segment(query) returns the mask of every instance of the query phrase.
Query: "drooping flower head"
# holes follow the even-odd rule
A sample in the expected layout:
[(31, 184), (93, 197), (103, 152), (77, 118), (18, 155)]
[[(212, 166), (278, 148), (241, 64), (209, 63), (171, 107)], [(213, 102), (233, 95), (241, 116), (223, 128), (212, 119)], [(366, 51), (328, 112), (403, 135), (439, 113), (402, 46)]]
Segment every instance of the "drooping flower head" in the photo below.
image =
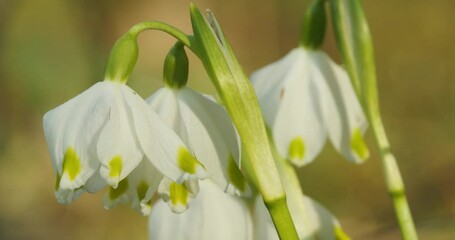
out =
[[(58, 107), (46, 113), (43, 120), (44, 130), (54, 168), (57, 174), (56, 195), (59, 202), (68, 203), (85, 191), (95, 192), (108, 185), (112, 188), (107, 195), (112, 198), (118, 197), (121, 191), (132, 190), (130, 185), (133, 181), (136, 185), (134, 190), (138, 196), (150, 196), (156, 189), (157, 183), (154, 175), (164, 175), (177, 182), (181, 182), (192, 176), (204, 177), (205, 173), (203, 165), (193, 157), (179, 137), (152, 111), (141, 97), (126, 85), (124, 77), (129, 76), (123, 72), (131, 71), (130, 66), (109, 65), (105, 81), (97, 83), (84, 92)], [(127, 49), (134, 53), (135, 37), (128, 36), (119, 40), (113, 50), (119, 49), (123, 51), (134, 42), (133, 49)], [(116, 58), (116, 54), (111, 54), (110, 63)], [(140, 171), (150, 169), (146, 174)], [(135, 174), (129, 179), (130, 175), (134, 170)], [(143, 169), (137, 169), (140, 163)], [(141, 175), (143, 179), (134, 179)]]
[(219, 240), (229, 240), (233, 239), (240, 240), (251, 240), (253, 233), (253, 226), (249, 210), (247, 204), (241, 198), (224, 193), (211, 179), (200, 181), (200, 192), (193, 201), (192, 206), (186, 211), (180, 214), (175, 213), (170, 210), (163, 201), (158, 201), (152, 208), (149, 220), (149, 239), (162, 239), (185, 240), (193, 239), (204, 240), (218, 239)]
[[(166, 86), (160, 89), (147, 99), (150, 108), (157, 112), (160, 117), (174, 130), (197, 159), (205, 166), (209, 178), (219, 186), (225, 192), (239, 195), (247, 191), (247, 186), (242, 174), (239, 169), (240, 163), (240, 144), (237, 133), (227, 112), (222, 106), (217, 103), (210, 97), (197, 92), (185, 86), (187, 79), (187, 59), (183, 47), (177, 43), (167, 56), (164, 73)], [(160, 189), (161, 195), (169, 196), (171, 192), (170, 188), (174, 186), (172, 183), (165, 183)], [(176, 206), (169, 200), (170, 207), (177, 211)], [(190, 186), (196, 184), (189, 182), (182, 186)]]
[(316, 0), (311, 3), (304, 16), (301, 40), (301, 46), (292, 50), (283, 58), (264, 67), (252, 74), (251, 78), (257, 93), (266, 123), (272, 132), (275, 144), (280, 154), (299, 166), (309, 163), (318, 155), (325, 143), (327, 136), (338, 151), (349, 160), (359, 163), (368, 158), (369, 152), (363, 139), (363, 135), (367, 127), (367, 121), (364, 113), (345, 70), (332, 61), (320, 48), (324, 39), (326, 19), (324, 1)]
[(321, 150), (328, 135), (334, 147), (348, 159), (360, 163), (368, 157), (369, 153), (362, 136), (367, 127), (367, 121), (346, 73), (342, 68), (334, 63), (326, 54), (319, 50), (311, 50), (300, 47), (293, 50), (282, 59), (255, 72), (251, 77), (259, 99), (266, 123), (271, 129), (277, 148), (281, 155), (286, 157), (299, 166), (311, 162)]

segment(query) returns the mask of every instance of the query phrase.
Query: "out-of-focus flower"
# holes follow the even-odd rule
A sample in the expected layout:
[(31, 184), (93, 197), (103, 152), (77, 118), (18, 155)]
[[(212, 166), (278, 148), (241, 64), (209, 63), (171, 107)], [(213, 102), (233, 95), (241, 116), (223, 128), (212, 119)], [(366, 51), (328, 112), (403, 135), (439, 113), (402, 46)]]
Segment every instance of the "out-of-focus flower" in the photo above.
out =
[(156, 189), (162, 174), (177, 182), (181, 182), (192, 176), (205, 177), (205, 170), (202, 164), (196, 160), (176, 134), (150, 109), (144, 100), (123, 83), (107, 81), (97, 83), (84, 92), (44, 115), (44, 129), (54, 169), (57, 173), (56, 196), (60, 203), (69, 203), (84, 191), (95, 192), (107, 185), (112, 187), (107, 196), (113, 200), (126, 191), (135, 192), (140, 201), (149, 199)]
[[(214, 182), (224, 191), (233, 194), (239, 195), (247, 191), (247, 185), (239, 169), (240, 161), (240, 143), (235, 129), (226, 110), (210, 98), (192, 90), (186, 86), (173, 87), (167, 86), (160, 89), (146, 100), (150, 106), (180, 137), (189, 149), (205, 167), (210, 178)], [(159, 190), (160, 194), (168, 195), (169, 189), (163, 186), (172, 187), (172, 183), (165, 183)], [(179, 212), (184, 209), (178, 206), (179, 210), (169, 202), (174, 211)], [(194, 185), (198, 183), (187, 182), (186, 185)]]
[(335, 148), (348, 159), (355, 162), (362, 162), (368, 158), (369, 152), (363, 138), (363, 134), (367, 127), (366, 117), (352, 87), (348, 76), (344, 70), (336, 64), (323, 52), (319, 50), (310, 50), (300, 47), (293, 50), (282, 59), (267, 66), (252, 74), (251, 78), (256, 90), (266, 123), (271, 128), (275, 144), (280, 154), (299, 166), (309, 163), (318, 155), (324, 145), (328, 135)]
[(149, 221), (149, 239), (154, 240), (168, 239), (177, 240), (210, 240), (214, 239), (221, 240), (247, 240), (252, 239), (253, 230), (250, 213), (246, 202), (237, 196), (224, 193), (211, 179), (200, 181), (200, 192), (193, 201), (191, 207), (186, 211), (180, 214), (175, 213), (170, 210), (163, 201), (159, 200), (152, 208)]

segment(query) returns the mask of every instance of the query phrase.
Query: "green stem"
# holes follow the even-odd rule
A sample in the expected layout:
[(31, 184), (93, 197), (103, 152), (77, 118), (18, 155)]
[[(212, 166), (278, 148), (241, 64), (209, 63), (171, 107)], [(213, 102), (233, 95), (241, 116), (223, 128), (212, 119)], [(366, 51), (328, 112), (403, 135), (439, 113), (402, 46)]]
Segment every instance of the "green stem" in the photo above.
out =
[(249, 174), (256, 180), (258, 190), (261, 192), (265, 205), (269, 210), (279, 235), (281, 239), (299, 239), (286, 204), (286, 196), (280, 180), (279, 174), (276, 168), (267, 138), (264, 123), (255, 91), (249, 80), (238, 61), (228, 41), (225, 37), (214, 15), (210, 13), (207, 20), (194, 4), (190, 4), (190, 12), (193, 31), (199, 54), (197, 54), (203, 64), (235, 126), (243, 143), (244, 150), (251, 165)]
[(264, 202), (272, 218), (278, 234), (280, 239), (285, 240), (298, 240), (299, 238), (296, 232), (294, 225), (288, 223), (293, 223), (292, 218), (288, 209), (286, 200), (286, 196), (281, 197), (283, 198), (279, 198), (272, 201), (268, 201), (264, 200)]
[(146, 30), (157, 30), (162, 31), (169, 34), (174, 37), (182, 43), (191, 50), (197, 55), (198, 55), (198, 51), (196, 51), (196, 50), (193, 37), (187, 35), (178, 29), (168, 24), (162, 22), (156, 21), (149, 21), (145, 22), (142, 22), (134, 25), (129, 31), (131, 33), (135, 35), (137, 35), (142, 32)]
[(394, 156), (391, 151), (387, 136), (380, 117), (375, 118), (370, 120), (371, 127), (372, 127), (377, 147), (379, 151), (388, 192), (394, 206), (395, 212), (402, 236), (403, 240), (414, 240), (418, 239), (417, 234), (405, 192), (405, 188), (403, 182), (398, 165)]
[(332, 17), (337, 43), (358, 98), (361, 103), (370, 123), (382, 163), (384, 175), (388, 191), (392, 201), (403, 239), (408, 240), (414, 240), (418, 238), (406, 197), (403, 181), (395, 158), (391, 152), (389, 142), (382, 121), (380, 113), (379, 104), (373, 44), (367, 21), (359, 0), (331, 0)]

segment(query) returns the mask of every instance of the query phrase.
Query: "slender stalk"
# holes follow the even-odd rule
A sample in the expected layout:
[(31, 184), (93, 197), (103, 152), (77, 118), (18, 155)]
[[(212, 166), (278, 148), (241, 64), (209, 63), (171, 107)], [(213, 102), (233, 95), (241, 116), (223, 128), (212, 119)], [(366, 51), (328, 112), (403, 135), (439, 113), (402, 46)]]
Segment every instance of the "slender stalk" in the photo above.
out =
[(373, 131), (380, 157), (382, 161), (382, 166), (389, 195), (393, 203), (397, 220), (398, 221), (402, 237), (405, 240), (414, 240), (418, 239), (413, 220), (405, 192), (405, 189), (397, 162), (391, 151), (388, 139), (380, 117), (371, 119), (370, 122)]
[(404, 184), (400, 172), (397, 162), (390, 149), (390, 145), (385, 131), (380, 113), (379, 104), (373, 44), (367, 21), (359, 0), (331, 0), (332, 18), (336, 37), (339, 48), (357, 95), (368, 117), (369, 122), (373, 132), (382, 163), (385, 180), (390, 197), (393, 203), (395, 212), (403, 239), (408, 240), (416, 240), (418, 238), (406, 197)]

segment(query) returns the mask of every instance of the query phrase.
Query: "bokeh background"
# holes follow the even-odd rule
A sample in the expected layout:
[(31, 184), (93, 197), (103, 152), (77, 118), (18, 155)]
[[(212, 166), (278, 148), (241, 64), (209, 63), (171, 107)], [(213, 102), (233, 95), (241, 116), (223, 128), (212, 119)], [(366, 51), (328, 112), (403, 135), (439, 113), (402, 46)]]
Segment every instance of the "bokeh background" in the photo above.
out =
[[(0, 0), (0, 239), (147, 239), (147, 220), (126, 206), (107, 211), (101, 207), (102, 193), (94, 195), (86, 194), (69, 206), (59, 205), (54, 198), (53, 190), (55, 179), (42, 130), (42, 117), (45, 112), (61, 104), (102, 79), (108, 53), (115, 40), (133, 24), (147, 20), (161, 20), (191, 33), (187, 1), (125, 0)], [(363, 3), (374, 39), (382, 110), (386, 126), (407, 187), (408, 196), (418, 230), (422, 239), (455, 239), (455, 33), (452, 28), (455, 21), (455, 0), (406, 0), (402, 1), (386, 0), (381, 1), (365, 0)], [(391, 204), (387, 195), (381, 169), (370, 134), (366, 137), (373, 152), (371, 159), (362, 165), (351, 164), (340, 157), (329, 144), (315, 162), (299, 171), (305, 193), (321, 202), (337, 216), (348, 233), (355, 239), (400, 239)], [(298, 44), (300, 19), (309, 1), (287, 0), (242, 1), (201, 0), (195, 1), (200, 9), (210, 8), (215, 12), (240, 62), (248, 74), (254, 70), (281, 57)], [(128, 84), (145, 98), (161, 85), (162, 64), (167, 51), (175, 40), (161, 32), (148, 32), (141, 35), (139, 61)], [(200, 62), (190, 53), (191, 64), (189, 85), (206, 93), (214, 92)], [(324, 48), (336, 61), (340, 60), (329, 25)]]

